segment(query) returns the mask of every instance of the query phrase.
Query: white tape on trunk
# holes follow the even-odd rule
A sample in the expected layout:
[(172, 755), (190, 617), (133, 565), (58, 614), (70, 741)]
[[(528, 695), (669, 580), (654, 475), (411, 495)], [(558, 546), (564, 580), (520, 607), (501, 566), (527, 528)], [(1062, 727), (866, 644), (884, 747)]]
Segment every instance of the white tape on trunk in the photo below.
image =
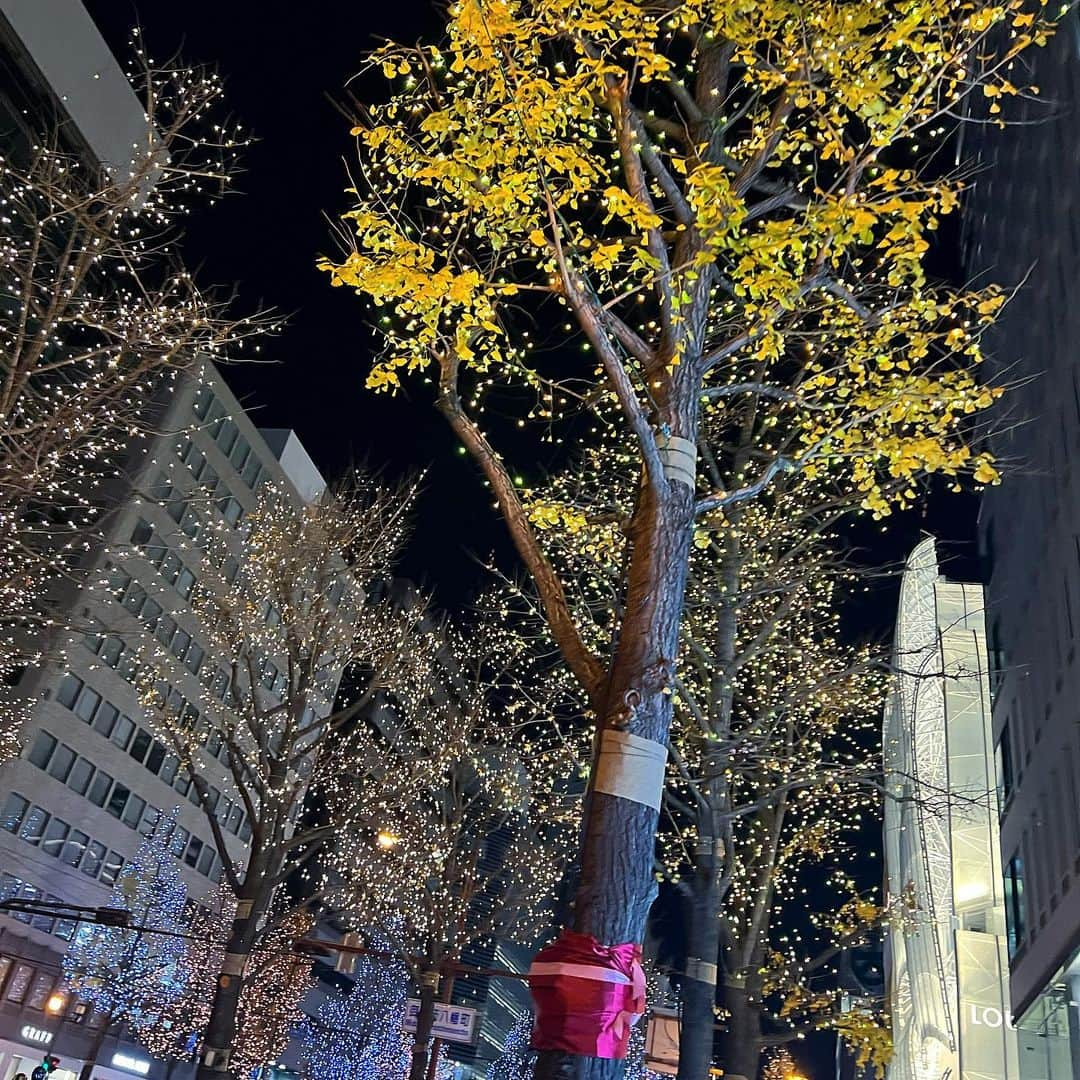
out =
[(639, 803), (659, 811), (662, 797), (667, 750), (664, 745), (629, 733), (606, 728), (602, 733), (594, 786), (594, 790), (616, 797)]
[(665, 474), (671, 482), (677, 481), (685, 484), (693, 491), (696, 486), (696, 474), (697, 452), (696, 442), (676, 436), (661, 436), (658, 441), (660, 454)]
[(220, 971), (224, 974), (239, 976), (243, 975), (247, 959), (246, 955), (226, 952), (224, 955)]
[(713, 986), (717, 985), (718, 975), (718, 968), (716, 964), (706, 962), (696, 958), (688, 958), (685, 967), (685, 975), (690, 979)]

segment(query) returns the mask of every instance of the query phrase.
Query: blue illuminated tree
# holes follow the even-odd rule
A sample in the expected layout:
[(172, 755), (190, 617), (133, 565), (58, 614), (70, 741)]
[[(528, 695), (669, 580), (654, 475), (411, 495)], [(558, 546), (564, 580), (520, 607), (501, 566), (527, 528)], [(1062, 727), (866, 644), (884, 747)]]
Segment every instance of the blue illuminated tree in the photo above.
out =
[(528, 1080), (532, 1077), (536, 1054), (529, 1045), (533, 1023), (532, 1013), (525, 1012), (518, 1016), (506, 1037), (501, 1054), (493, 1063), (488, 1073), (489, 1080)]
[[(336, 994), (323, 1003), (316, 1015), (304, 1024), (301, 1037), (305, 1046), (306, 1075), (316, 1080), (398, 1080), (407, 1075), (410, 1067), (412, 1036), (401, 1030), (408, 994), (409, 978), (405, 964), (400, 960), (366, 956), (357, 960), (354, 985), (349, 992)], [(440, 1060), (437, 1078), (443, 1080), (451, 1074), (448, 1063)]]
[(408, 975), (401, 961), (363, 957), (357, 961), (354, 985), (348, 993), (339, 993), (326, 999), (315, 1017), (307, 1021), (303, 1030), (308, 1075), (323, 1080), (398, 1080), (408, 1072), (409, 1044), (400, 1027), (407, 997)]
[(74, 995), (108, 1018), (101, 1028), (82, 1071), (89, 1076), (108, 1030), (121, 1020), (134, 1024), (163, 1002), (176, 1000), (185, 990), (181, 972), (185, 948), (187, 890), (180, 877), (178, 861), (169, 846), (176, 825), (175, 813), (162, 816), (151, 835), (142, 841), (133, 859), (119, 874), (105, 907), (128, 913), (130, 926), (81, 924), (63, 960), (64, 979)]

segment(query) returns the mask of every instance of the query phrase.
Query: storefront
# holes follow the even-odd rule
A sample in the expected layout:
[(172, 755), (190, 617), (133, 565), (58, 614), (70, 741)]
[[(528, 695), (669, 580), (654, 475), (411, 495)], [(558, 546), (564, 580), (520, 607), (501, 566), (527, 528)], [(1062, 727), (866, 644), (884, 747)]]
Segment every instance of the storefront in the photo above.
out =
[(40, 1064), (47, 1053), (60, 1058), (60, 1066), (52, 1074), (52, 1080), (76, 1080), (83, 1065), (82, 1061), (54, 1052), (52, 1045), (55, 1040), (55, 1033), (43, 1027), (27, 1024), (21, 1027), (18, 1033), (21, 1041), (17, 1042), (7, 1039), (0, 1039), (0, 1080), (11, 1080), (23, 1073), (28, 1080), (34, 1069)]

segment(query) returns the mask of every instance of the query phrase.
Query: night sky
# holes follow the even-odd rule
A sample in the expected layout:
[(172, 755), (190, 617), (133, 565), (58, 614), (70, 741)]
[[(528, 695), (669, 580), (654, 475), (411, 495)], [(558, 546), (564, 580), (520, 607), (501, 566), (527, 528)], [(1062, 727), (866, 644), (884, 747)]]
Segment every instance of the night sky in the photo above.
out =
[[(291, 314), (285, 333), (263, 342), (262, 354), (270, 363), (228, 365), (225, 377), (260, 426), (294, 428), (325, 475), (332, 479), (356, 463), (366, 462), (395, 476), (426, 468), (427, 482), (414, 537), (401, 571), (435, 589), (439, 603), (453, 608), (465, 601), (483, 576), (476, 560), (496, 549), (504, 563), (511, 557), (501, 524), (494, 518), (474, 468), (457, 454), (450, 434), (421, 387), (395, 398), (369, 393), (363, 385), (372, 348), (361, 300), (348, 291), (332, 289), (315, 267), (317, 255), (333, 251), (327, 217), (347, 207), (345, 167), (354, 150), (347, 123), (327, 98), (344, 99), (344, 85), (360, 68), (363, 54), (388, 36), (409, 41), (438, 34), (439, 20), (434, 5), (424, 0), (314, 0), (286, 3), (281, 0), (142, 0), (85, 0), (87, 8), (120, 61), (126, 60), (129, 29), (138, 22), (151, 55), (158, 59), (178, 49), (186, 61), (215, 64), (226, 79), (228, 108), (260, 140), (246, 152), (236, 194), (199, 212), (189, 227), (183, 253), (201, 283), (239, 288), (238, 311), (266, 305)], [(364, 85), (352, 84), (354, 94), (364, 97)]]

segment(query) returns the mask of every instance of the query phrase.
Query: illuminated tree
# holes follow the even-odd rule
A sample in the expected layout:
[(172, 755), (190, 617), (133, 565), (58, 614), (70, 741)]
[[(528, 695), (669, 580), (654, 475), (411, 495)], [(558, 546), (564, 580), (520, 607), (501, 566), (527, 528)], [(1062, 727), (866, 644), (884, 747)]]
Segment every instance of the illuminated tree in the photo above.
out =
[(228, 298), (201, 290), (176, 253), (185, 217), (201, 199), (215, 200), (229, 185), (247, 137), (224, 118), (217, 119), (223, 91), (221, 79), (210, 69), (150, 60), (135, 34), (129, 78), (147, 119), (128, 160), (97, 165), (76, 149), (68, 130), (33, 131), (27, 144), (12, 138), (0, 163), (0, 193), (5, 223), (0, 241), (0, 311), (0, 669), (8, 670), (42, 648), (40, 635), (50, 622), (49, 588), (75, 572), (94, 538), (107, 505), (100, 483), (121, 473), (133, 437), (153, 426), (155, 409), (178, 375), (200, 355), (227, 359), (245, 339), (269, 329), (272, 321), (262, 316), (236, 318), (228, 312)]
[[(970, 93), (1012, 94), (1011, 59), (1045, 33), (1036, 20), (1042, 5), (1021, 0), (854, 0), (850, 4), (692, 0), (667, 6), (639, 0), (459, 0), (448, 9), (446, 39), (437, 45), (385, 45), (371, 59), (392, 84), (386, 101), (365, 105), (355, 127), (360, 159), (341, 233), (345, 254), (322, 262), (332, 281), (368, 297), (387, 346), (368, 376), (371, 388), (392, 391), (410, 375), (433, 385), (438, 407), (480, 468), (535, 586), (553, 638), (584, 689), (616, 780), (590, 798), (573, 919), (575, 928), (607, 944), (640, 940), (656, 886), (652, 870), (659, 790), (627, 775), (623, 746), (654, 757), (669, 739), (681, 616), (694, 529), (756, 498), (786, 473), (829, 474), (878, 516), (911, 501), (921, 474), (996, 480), (992, 462), (969, 446), (967, 421), (996, 395), (975, 382), (981, 330), (1003, 300), (998, 291), (960, 292), (927, 281), (928, 235), (957, 203), (959, 184), (924, 175), (917, 165)], [(570, 582), (545, 551), (524, 494), (549, 443), (588, 443), (603, 426), (638, 466), (615, 622), (598, 651), (575, 619)], [(617, 1076), (619, 1063), (543, 1052), (540, 1076)], [(517, 403), (522, 409), (511, 437), (502, 419)], [(1000, 24), (1003, 47), (995, 51), (987, 37)], [(699, 456), (711, 467), (699, 480), (694, 463)]]
[[(680, 898), (688, 961), (680, 979), (680, 1066), (685, 1077), (703, 1076), (713, 1061), (715, 1013), (721, 1013), (720, 1066), (736, 1075), (755, 1077), (763, 1048), (841, 1021), (839, 992), (832, 969), (839, 946), (854, 944), (887, 914), (859, 893), (850, 869), (850, 845), (879, 803), (883, 789), (879, 731), (886, 672), (870, 650), (844, 645), (840, 614), (847, 595), (863, 585), (839, 552), (835, 525), (856, 508), (849, 493), (797, 473), (778, 477), (768, 492), (696, 530), (689, 571), (656, 869), (658, 879), (669, 881)], [(634, 461), (618, 447), (606, 446), (586, 454), (577, 467), (531, 495), (530, 510), (544, 520), (540, 543), (570, 581), (575, 621), (590, 642), (602, 642), (617, 609), (627, 523), (633, 512)], [(534, 593), (526, 589), (509, 589), (505, 603), (528, 637), (542, 620)], [(865, 1025), (851, 1035), (861, 1049), (869, 1033)], [(580, 521), (574, 529), (563, 525), (573, 515)]]
[(575, 755), (550, 720), (553, 705), (544, 688), (519, 682), (518, 658), (526, 651), (504, 624), (493, 617), (470, 626), (467, 634), (444, 629), (439, 670), (423, 696), (388, 697), (371, 720), (365, 761), (340, 796), (364, 807), (371, 830), (367, 843), (342, 851), (349, 863), (339, 869), (353, 891), (350, 907), (359, 926), (373, 929), (405, 961), (421, 1004), (409, 1076), (421, 1080), (427, 1075), (435, 1000), (450, 1001), (456, 967), (469, 947), (494, 937), (533, 941), (551, 915), (554, 889), (561, 876), (577, 816), (573, 791)]
[(529, 1046), (533, 1022), (531, 1013), (525, 1012), (518, 1017), (507, 1035), (501, 1054), (493, 1063), (488, 1072), (489, 1080), (531, 1080), (536, 1055)]
[(183, 994), (182, 971), (187, 925), (185, 914), (187, 892), (179, 874), (179, 864), (169, 847), (176, 815), (162, 815), (152, 834), (141, 842), (135, 855), (116, 879), (105, 907), (127, 913), (129, 926), (81, 924), (62, 960), (64, 977), (71, 991), (105, 1017), (81, 1071), (81, 1080), (88, 1080), (105, 1037), (113, 1025), (122, 1021), (135, 1025), (162, 1002), (177, 1000)]
[(314, 922), (306, 912), (293, 912), (274, 922), (251, 953), (245, 970), (236, 1015), (236, 1031), (229, 1066), (237, 1077), (250, 1077), (255, 1069), (273, 1063), (288, 1044), (291, 1032), (304, 1020), (299, 1003), (314, 984), (310, 960), (296, 954), (292, 947), (294, 941), (307, 933)]
[(154, 1057), (168, 1061), (191, 1060), (210, 1016), (210, 1006), (224, 951), (227, 930), (233, 916), (235, 904), (227, 887), (217, 886), (202, 905), (195, 907), (188, 924), (183, 953), (176, 963), (175, 976), (180, 993), (154, 1002), (154, 1007), (141, 1011), (131, 1024), (133, 1035)]
[[(186, 700), (178, 688), (192, 685), (192, 638), (163, 613), (142, 625), (116, 605), (115, 624), (133, 647), (132, 677), (141, 690), (149, 721), (189, 774), (237, 907), (216, 980), (201, 1065), (213, 1077), (227, 1069), (237, 1030), (237, 1011), (253, 972), (254, 949), (288, 916), (282, 885), (309, 876), (301, 903), (316, 903), (332, 887), (315, 868), (332, 861), (335, 848), (348, 851), (368, 812), (363, 804), (337, 795), (364, 757), (367, 736), (360, 715), (391, 689), (405, 700), (427, 685), (436, 638), (419, 597), (400, 601), (377, 595), (389, 575), (407, 532), (412, 491), (384, 487), (374, 477), (357, 476), (349, 485), (311, 505), (300, 505), (286, 494), (265, 486), (258, 504), (236, 529), (218, 518), (191, 553), (198, 581), (191, 598), (199, 653), (194, 667), (205, 691), (198, 700)], [(223, 762), (233, 788), (219, 793), (205, 764), (213, 756)], [(112, 570), (105, 583), (120, 602), (132, 584)], [(341, 673), (349, 672), (347, 690), (334, 706)], [(242, 811), (244, 844), (233, 840)], [(304, 813), (305, 806), (319, 807), (317, 815)]]
[[(305, 1046), (305, 1074), (315, 1080), (398, 1080), (409, 1074), (412, 1038), (401, 1029), (408, 994), (409, 972), (402, 960), (385, 956), (362, 956), (357, 961), (354, 984), (348, 993), (340, 993), (327, 999), (315, 1017), (305, 1023), (301, 1033)], [(448, 1062), (441, 1060), (436, 1074), (439, 1080), (446, 1080), (452, 1073)], [(388, 943), (375, 937), (375, 951), (384, 951)]]

